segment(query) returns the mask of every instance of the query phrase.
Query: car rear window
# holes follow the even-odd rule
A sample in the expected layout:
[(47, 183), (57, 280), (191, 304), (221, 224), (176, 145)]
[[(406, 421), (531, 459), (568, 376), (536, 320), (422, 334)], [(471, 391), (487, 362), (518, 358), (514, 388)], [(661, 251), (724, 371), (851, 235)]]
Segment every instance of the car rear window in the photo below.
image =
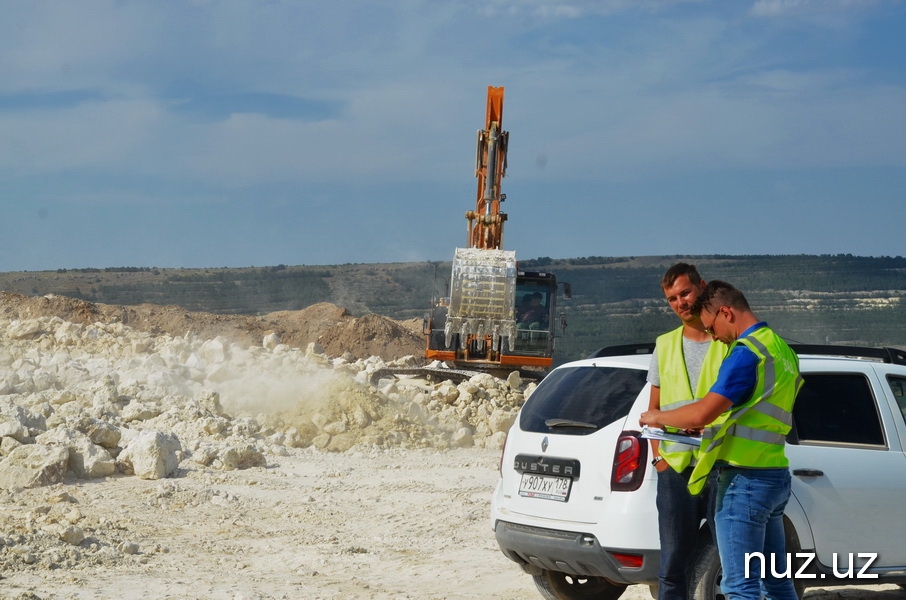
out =
[(576, 367), (557, 369), (547, 376), (527, 400), (521, 412), (520, 427), (526, 431), (575, 435), (587, 435), (619, 419), (625, 418), (637, 397), (646, 384), (647, 370), (609, 367)]

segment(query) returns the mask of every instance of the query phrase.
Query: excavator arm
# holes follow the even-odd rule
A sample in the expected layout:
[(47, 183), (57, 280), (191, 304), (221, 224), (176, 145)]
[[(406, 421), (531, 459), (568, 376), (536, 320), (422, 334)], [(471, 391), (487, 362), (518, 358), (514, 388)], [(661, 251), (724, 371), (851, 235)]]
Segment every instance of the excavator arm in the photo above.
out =
[(461, 340), (481, 341), (481, 345), (497, 349), (501, 337), (515, 336), (514, 303), (516, 280), (516, 264), (515, 253), (502, 250), (503, 225), (507, 215), (499, 210), (504, 199), (500, 192), (502, 178), (505, 174), (508, 133), (502, 130), (504, 88), (489, 86), (486, 113), (485, 128), (477, 133), (476, 174), (478, 181), (476, 209), (466, 213), (469, 231), (468, 247), (456, 249), (453, 265), (450, 311), (445, 326), (445, 340), (448, 347), (452, 342), (453, 336), (458, 334)]
[(505, 199), (505, 195), (501, 194), (501, 181), (506, 172), (507, 158), (508, 132), (502, 130), (504, 88), (489, 86), (488, 93), (485, 128), (477, 132), (476, 166), (475, 171), (478, 182), (476, 209), (465, 214), (468, 221), (469, 247), (483, 249), (501, 249), (503, 242), (503, 225), (507, 218), (506, 214), (501, 212), (501, 204)]

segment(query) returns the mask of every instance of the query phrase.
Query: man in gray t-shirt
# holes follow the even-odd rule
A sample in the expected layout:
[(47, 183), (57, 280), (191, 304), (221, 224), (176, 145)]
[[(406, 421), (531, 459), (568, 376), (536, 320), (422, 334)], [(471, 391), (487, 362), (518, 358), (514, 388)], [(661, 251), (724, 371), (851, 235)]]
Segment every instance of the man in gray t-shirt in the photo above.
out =
[[(649, 410), (670, 410), (701, 398), (716, 378), (718, 369), (727, 349), (725, 345), (713, 342), (699, 318), (689, 311), (705, 285), (694, 265), (679, 263), (667, 270), (661, 283), (667, 302), (682, 323), (679, 327), (658, 337), (654, 354), (651, 359), (648, 376), (651, 387)], [(690, 445), (650, 440), (653, 457), (652, 463), (657, 472), (657, 502), (661, 552), (658, 592), (658, 600), (685, 600), (690, 597), (686, 575), (689, 560), (694, 551), (701, 519), (705, 516), (707, 493), (694, 498), (687, 489), (688, 479), (695, 462), (695, 448)]]
[[(712, 340), (702, 341), (694, 341), (683, 336), (682, 343), (683, 354), (690, 383), (691, 389), (696, 389), (699, 377), (705, 357), (712, 343)], [(658, 370), (659, 365), (656, 351), (651, 358), (647, 379), (655, 387), (660, 387), (660, 376)]]

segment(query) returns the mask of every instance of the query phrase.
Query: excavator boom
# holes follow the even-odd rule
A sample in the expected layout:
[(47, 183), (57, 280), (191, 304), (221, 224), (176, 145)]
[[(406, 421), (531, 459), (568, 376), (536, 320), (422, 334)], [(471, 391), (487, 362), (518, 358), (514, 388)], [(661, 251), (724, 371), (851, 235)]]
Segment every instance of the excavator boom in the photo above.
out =
[(503, 241), (503, 225), (508, 215), (501, 212), (501, 204), (505, 197), (501, 192), (501, 181), (506, 172), (506, 158), (509, 133), (503, 130), (503, 110), (504, 88), (489, 86), (486, 113), (485, 128), (477, 132), (476, 166), (475, 171), (478, 182), (476, 209), (465, 214), (469, 224), (469, 248), (501, 249)]

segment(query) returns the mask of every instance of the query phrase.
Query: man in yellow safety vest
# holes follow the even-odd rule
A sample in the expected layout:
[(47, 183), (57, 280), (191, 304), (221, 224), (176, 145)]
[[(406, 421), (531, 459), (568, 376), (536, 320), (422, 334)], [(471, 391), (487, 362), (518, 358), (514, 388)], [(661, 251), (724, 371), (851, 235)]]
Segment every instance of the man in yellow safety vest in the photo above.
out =
[[(661, 286), (668, 304), (681, 321), (679, 327), (658, 337), (647, 379), (651, 383), (649, 409), (672, 410), (702, 398), (716, 379), (719, 367), (727, 352), (727, 347), (712, 340), (698, 316), (691, 313), (691, 309), (705, 285), (695, 265), (680, 262), (670, 267), (663, 276)], [(658, 600), (686, 600), (692, 596), (688, 589), (687, 572), (696, 543), (700, 524), (706, 513), (706, 502), (699, 496), (693, 496), (687, 489), (689, 478), (696, 463), (696, 449), (693, 445), (650, 439), (653, 457), (652, 464), (657, 472), (657, 503), (660, 544), (660, 565), (658, 575)]]
[[(693, 494), (700, 493), (710, 472), (718, 471), (715, 515), (716, 535), (723, 573), (721, 587), (728, 598), (760, 600), (763, 596), (776, 600), (798, 600), (792, 580), (772, 575), (787, 572), (783, 512), (790, 496), (790, 474), (784, 448), (786, 435), (791, 429), (793, 403), (802, 384), (797, 356), (782, 339), (754, 314), (743, 294), (728, 283), (714, 280), (705, 286), (690, 312), (699, 315), (708, 335), (729, 346), (729, 354), (722, 364), (716, 381), (705, 396), (697, 402), (668, 411), (650, 410), (641, 415), (640, 424), (657, 427), (698, 428), (706, 426), (697, 463), (690, 478), (689, 489)], [(747, 569), (746, 554), (759, 553), (776, 566), (759, 579), (760, 571)]]

